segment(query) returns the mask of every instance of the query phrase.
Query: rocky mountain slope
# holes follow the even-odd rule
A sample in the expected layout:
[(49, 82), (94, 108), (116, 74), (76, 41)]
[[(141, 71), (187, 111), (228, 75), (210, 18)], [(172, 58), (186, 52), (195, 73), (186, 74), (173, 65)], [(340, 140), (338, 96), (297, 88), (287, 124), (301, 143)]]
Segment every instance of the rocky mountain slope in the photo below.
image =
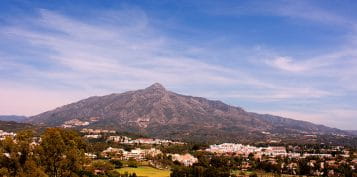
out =
[(42, 125), (53, 126), (84, 127), (107, 128), (115, 129), (119, 131), (133, 132), (163, 138), (202, 140), (241, 141), (250, 140), (266, 140), (280, 138), (302, 137), (300, 135), (322, 135), (335, 134), (342, 135), (347, 133), (341, 130), (311, 123), (304, 121), (300, 121), (271, 115), (251, 113), (246, 111), (241, 108), (228, 105), (220, 101), (214, 101), (199, 97), (187, 96), (179, 94), (167, 90), (160, 84), (156, 83), (147, 88), (135, 91), (131, 91), (119, 94), (113, 94), (97, 97), (99, 96), (92, 97), (70, 104), (52, 110), (29, 118), (28, 122)]

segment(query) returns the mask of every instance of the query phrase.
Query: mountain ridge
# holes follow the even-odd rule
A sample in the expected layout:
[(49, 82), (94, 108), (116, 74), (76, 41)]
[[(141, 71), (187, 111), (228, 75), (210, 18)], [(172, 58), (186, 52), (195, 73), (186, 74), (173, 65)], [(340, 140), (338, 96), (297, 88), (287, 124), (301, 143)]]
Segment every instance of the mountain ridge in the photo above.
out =
[(21, 123), (13, 121), (6, 121), (0, 120), (0, 130), (14, 132), (22, 130), (30, 129), (34, 129), (37, 128), (37, 127), (31, 124), (25, 123)]
[(160, 83), (156, 83), (146, 88), (134, 91), (128, 91), (120, 94), (116, 93), (108, 95), (90, 97), (71, 104), (65, 105), (29, 118), (28, 122), (42, 125), (53, 126), (62, 126), (67, 122), (89, 122), (88, 125), (82, 125), (78, 127), (111, 128), (120, 131), (138, 132), (152, 136), (162, 138), (168, 138), (183, 139), (187, 138), (200, 139), (218, 139), (234, 141), (242, 141), (250, 139), (265, 140), (277, 138), (273, 135), (279, 135), (278, 138), (285, 137), (292, 137), (300, 135), (318, 135), (339, 134), (344, 135), (349, 133), (338, 129), (303, 121), (266, 114), (259, 114), (246, 111), (239, 107), (229, 105), (217, 100), (209, 100), (201, 97), (197, 97), (178, 94), (167, 90)]
[(19, 122), (17, 123), (25, 122), (27, 118), (26, 116), (12, 115), (0, 115), (0, 121), (10, 121)]

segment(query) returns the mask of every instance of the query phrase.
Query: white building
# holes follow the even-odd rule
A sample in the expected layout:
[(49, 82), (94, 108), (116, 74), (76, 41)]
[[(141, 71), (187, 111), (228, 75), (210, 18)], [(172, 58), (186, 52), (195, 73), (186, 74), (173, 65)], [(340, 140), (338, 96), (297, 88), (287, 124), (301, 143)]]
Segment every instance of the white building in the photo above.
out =
[(234, 153), (248, 155), (248, 154), (261, 151), (261, 148), (258, 148), (254, 146), (240, 144), (228, 143), (222, 143), (224, 144), (214, 145), (210, 145), (210, 146), (206, 151), (214, 153)]
[(131, 138), (124, 136), (109, 136), (107, 140), (107, 141), (111, 141), (119, 143), (129, 144), (129, 143), (131, 140)]
[(288, 155), (285, 147), (283, 146), (269, 146), (269, 147), (264, 149), (264, 153), (263, 154), (270, 156), (286, 156)]
[(177, 161), (181, 163), (186, 166), (192, 166), (193, 164), (198, 162), (198, 159), (193, 156), (192, 155), (187, 153), (188, 154), (183, 155), (177, 154), (170, 154), (172, 157), (172, 161)]
[(0, 140), (3, 140), (7, 137), (15, 137), (16, 135), (16, 133), (3, 131), (4, 130), (0, 130)]
[(163, 153), (159, 150), (154, 148), (148, 149), (143, 149), (139, 148), (133, 149), (130, 151), (126, 151), (123, 149), (108, 147), (110, 148), (108, 148), (102, 152), (102, 155), (107, 158), (114, 158), (112, 157), (118, 158), (124, 160), (134, 159), (139, 161), (144, 160), (145, 160), (147, 156), (158, 156), (156, 155)]
[(86, 135), (83, 137), (90, 139), (97, 139), (102, 137), (102, 135), (94, 134), (96, 135)]
[(91, 159), (96, 159), (97, 157), (97, 155), (92, 153), (85, 153), (85, 156)]

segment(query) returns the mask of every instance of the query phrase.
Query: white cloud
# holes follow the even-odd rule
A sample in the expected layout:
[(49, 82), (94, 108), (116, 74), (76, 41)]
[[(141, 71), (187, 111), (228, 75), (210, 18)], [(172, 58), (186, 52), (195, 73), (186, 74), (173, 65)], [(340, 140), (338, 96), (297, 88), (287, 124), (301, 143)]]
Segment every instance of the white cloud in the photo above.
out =
[[(33, 56), (27, 56), (32, 58), (30, 64), (18, 59), (14, 60), (18, 56), (13, 53), (7, 53), (4, 49), (0, 62), (2, 71), (9, 70), (17, 70), (11, 75), (21, 80), (2, 78), (2, 87), (5, 91), (14, 82), (20, 81), (22, 85), (10, 92), (5, 92), (1, 96), (8, 99), (17, 94), (31, 102), (37, 102), (27, 109), (23, 106), (30, 103), (20, 103), (16, 101), (7, 104), (1, 112), (7, 114), (11, 112), (28, 115), (41, 110), (45, 110), (54, 105), (60, 106), (74, 99), (64, 99), (51, 92), (43, 90), (54, 89), (60, 94), (71, 96), (66, 92), (80, 92), (82, 96), (106, 92), (109, 93), (142, 88), (154, 82), (159, 82), (172, 87), (176, 85), (194, 84), (199, 85), (233, 85), (238, 84), (250, 87), (271, 87), (271, 84), (265, 83), (245, 72), (235, 69), (203, 62), (201, 58), (187, 56), (187, 49), (190, 53), (192, 46), (181, 47), (181, 51), (176, 51), (176, 41), (163, 35), (158, 31), (151, 28), (145, 14), (141, 14), (143, 22), (137, 19), (135, 23), (124, 26), (113, 24), (92, 24), (80, 21), (46, 10), (41, 10), (39, 19), (25, 20), (25, 24), (0, 27), (0, 37), (2, 36), (26, 45), (31, 50), (35, 51)], [(116, 22), (131, 21), (131, 19), (116, 19)], [(48, 100), (37, 101), (36, 97), (49, 98)], [(44, 64), (45, 69), (36, 67)], [(202, 52), (209, 51), (206, 49)], [(33, 65), (31, 63), (39, 63)], [(36, 109), (33, 107), (41, 107)]]
[[(160, 34), (160, 32), (153, 30), (147, 21), (147, 17), (142, 18), (144, 22), (140, 23), (136, 18), (136, 23), (130, 25), (130, 30), (125, 26), (118, 26), (114, 24), (106, 25), (107, 24), (93, 25), (75, 20), (43, 9), (39, 20), (31, 21), (30, 26), (41, 27), (48, 31), (57, 31), (54, 33), (48, 33), (41, 30), (35, 30), (29, 27), (14, 26), (8, 27), (2, 30), (4, 34), (24, 43), (29, 43), (33, 46), (49, 49), (51, 52), (47, 55), (45, 59), (37, 58), (37, 60), (49, 60), (55, 65), (63, 68), (55, 72), (51, 71), (39, 71), (30, 67), (20, 68), (45, 79), (57, 79), (61, 81), (82, 86), (95, 87), (95, 83), (87, 80), (91, 78), (95, 79), (99, 77), (103, 78), (102, 82), (112, 82), (118, 80), (125, 81), (135, 80), (135, 82), (149, 83), (158, 81), (168, 84), (202, 83), (215, 84), (242, 84), (254, 86), (260, 86), (269, 85), (238, 69), (229, 68), (206, 63), (201, 60), (205, 59), (198, 57), (187, 57), (187, 51), (191, 51), (192, 47), (181, 47), (181, 51), (176, 51), (176, 42), (172, 39)], [(131, 21), (131, 19), (116, 19), (116, 21)], [(200, 52), (207, 52), (211, 49), (207, 49)], [(70, 76), (75, 76), (71, 80)]]
[[(8, 73), (11, 79), (0, 75), (0, 100), (12, 100), (0, 104), (0, 114), (20, 114), (31, 115), (83, 98), (90, 96), (143, 88), (154, 82), (160, 82), (169, 88), (176, 88), (189, 85), (189, 88), (200, 88), (184, 93), (219, 99), (248, 99), (255, 102), (290, 101), (305, 99), (318, 99), (338, 95), (327, 88), (319, 86), (318, 83), (307, 83), (303, 81), (298, 84), (284, 80), (286, 74), (272, 75), (267, 67), (260, 71), (256, 70), (247, 70), (245, 65), (224, 66), (224, 55), (226, 46), (214, 45), (198, 47), (170, 36), (153, 27), (148, 16), (139, 10), (131, 11), (115, 12), (115, 15), (93, 17), (92, 21), (82, 21), (47, 10), (42, 10), (38, 19), (26, 19), (23, 24), (16, 24), (0, 27), (0, 36), (26, 46), (28, 50), (32, 50), (31, 55), (23, 58), (31, 58), (31, 62), (23, 62), (16, 53), (9, 53), (5, 50), (0, 51), (0, 71), (17, 71)], [(357, 55), (353, 50), (344, 50), (302, 60), (298, 60), (291, 57), (278, 57), (265, 61), (265, 64), (283, 71), (321, 76), (338, 77), (349, 75), (349, 73), (338, 68), (332, 71), (338, 71), (336, 76), (332, 76), (331, 69), (341, 58)], [(211, 54), (223, 59), (219, 64), (209, 63)], [(245, 60), (239, 53), (234, 53), (232, 58), (239, 60)], [(355, 81), (355, 78), (347, 77), (345, 82)], [(250, 58), (260, 58), (260, 54), (254, 55)], [(355, 65), (351, 65), (348, 71), (352, 71)], [(15, 81), (17, 87), (12, 87)], [(224, 90), (218, 93), (219, 88)], [(43, 66), (39, 68), (36, 63)]]
[(312, 67), (310, 66), (302, 63), (298, 63), (292, 60), (291, 58), (287, 57), (278, 57), (272, 60), (267, 60), (266, 63), (271, 66), (282, 70), (293, 72), (302, 72), (310, 69)]

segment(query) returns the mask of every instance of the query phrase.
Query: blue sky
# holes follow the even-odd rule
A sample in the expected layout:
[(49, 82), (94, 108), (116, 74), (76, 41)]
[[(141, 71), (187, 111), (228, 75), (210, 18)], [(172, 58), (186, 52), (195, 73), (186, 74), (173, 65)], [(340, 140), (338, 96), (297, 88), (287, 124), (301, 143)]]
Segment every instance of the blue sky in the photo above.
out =
[(35, 1), (5, 0), (0, 2), (0, 114), (34, 115), (53, 108), (94, 95), (102, 95), (144, 88), (155, 82), (161, 83), (170, 90), (184, 94), (199, 96), (221, 100), (230, 104), (242, 107), (251, 112), (268, 113), (345, 129), (357, 129), (357, 13), (357, 3), (350, 1), (291, 1), (287, 0), (275, 1), (113, 1), (106, 0), (60, 1)]

